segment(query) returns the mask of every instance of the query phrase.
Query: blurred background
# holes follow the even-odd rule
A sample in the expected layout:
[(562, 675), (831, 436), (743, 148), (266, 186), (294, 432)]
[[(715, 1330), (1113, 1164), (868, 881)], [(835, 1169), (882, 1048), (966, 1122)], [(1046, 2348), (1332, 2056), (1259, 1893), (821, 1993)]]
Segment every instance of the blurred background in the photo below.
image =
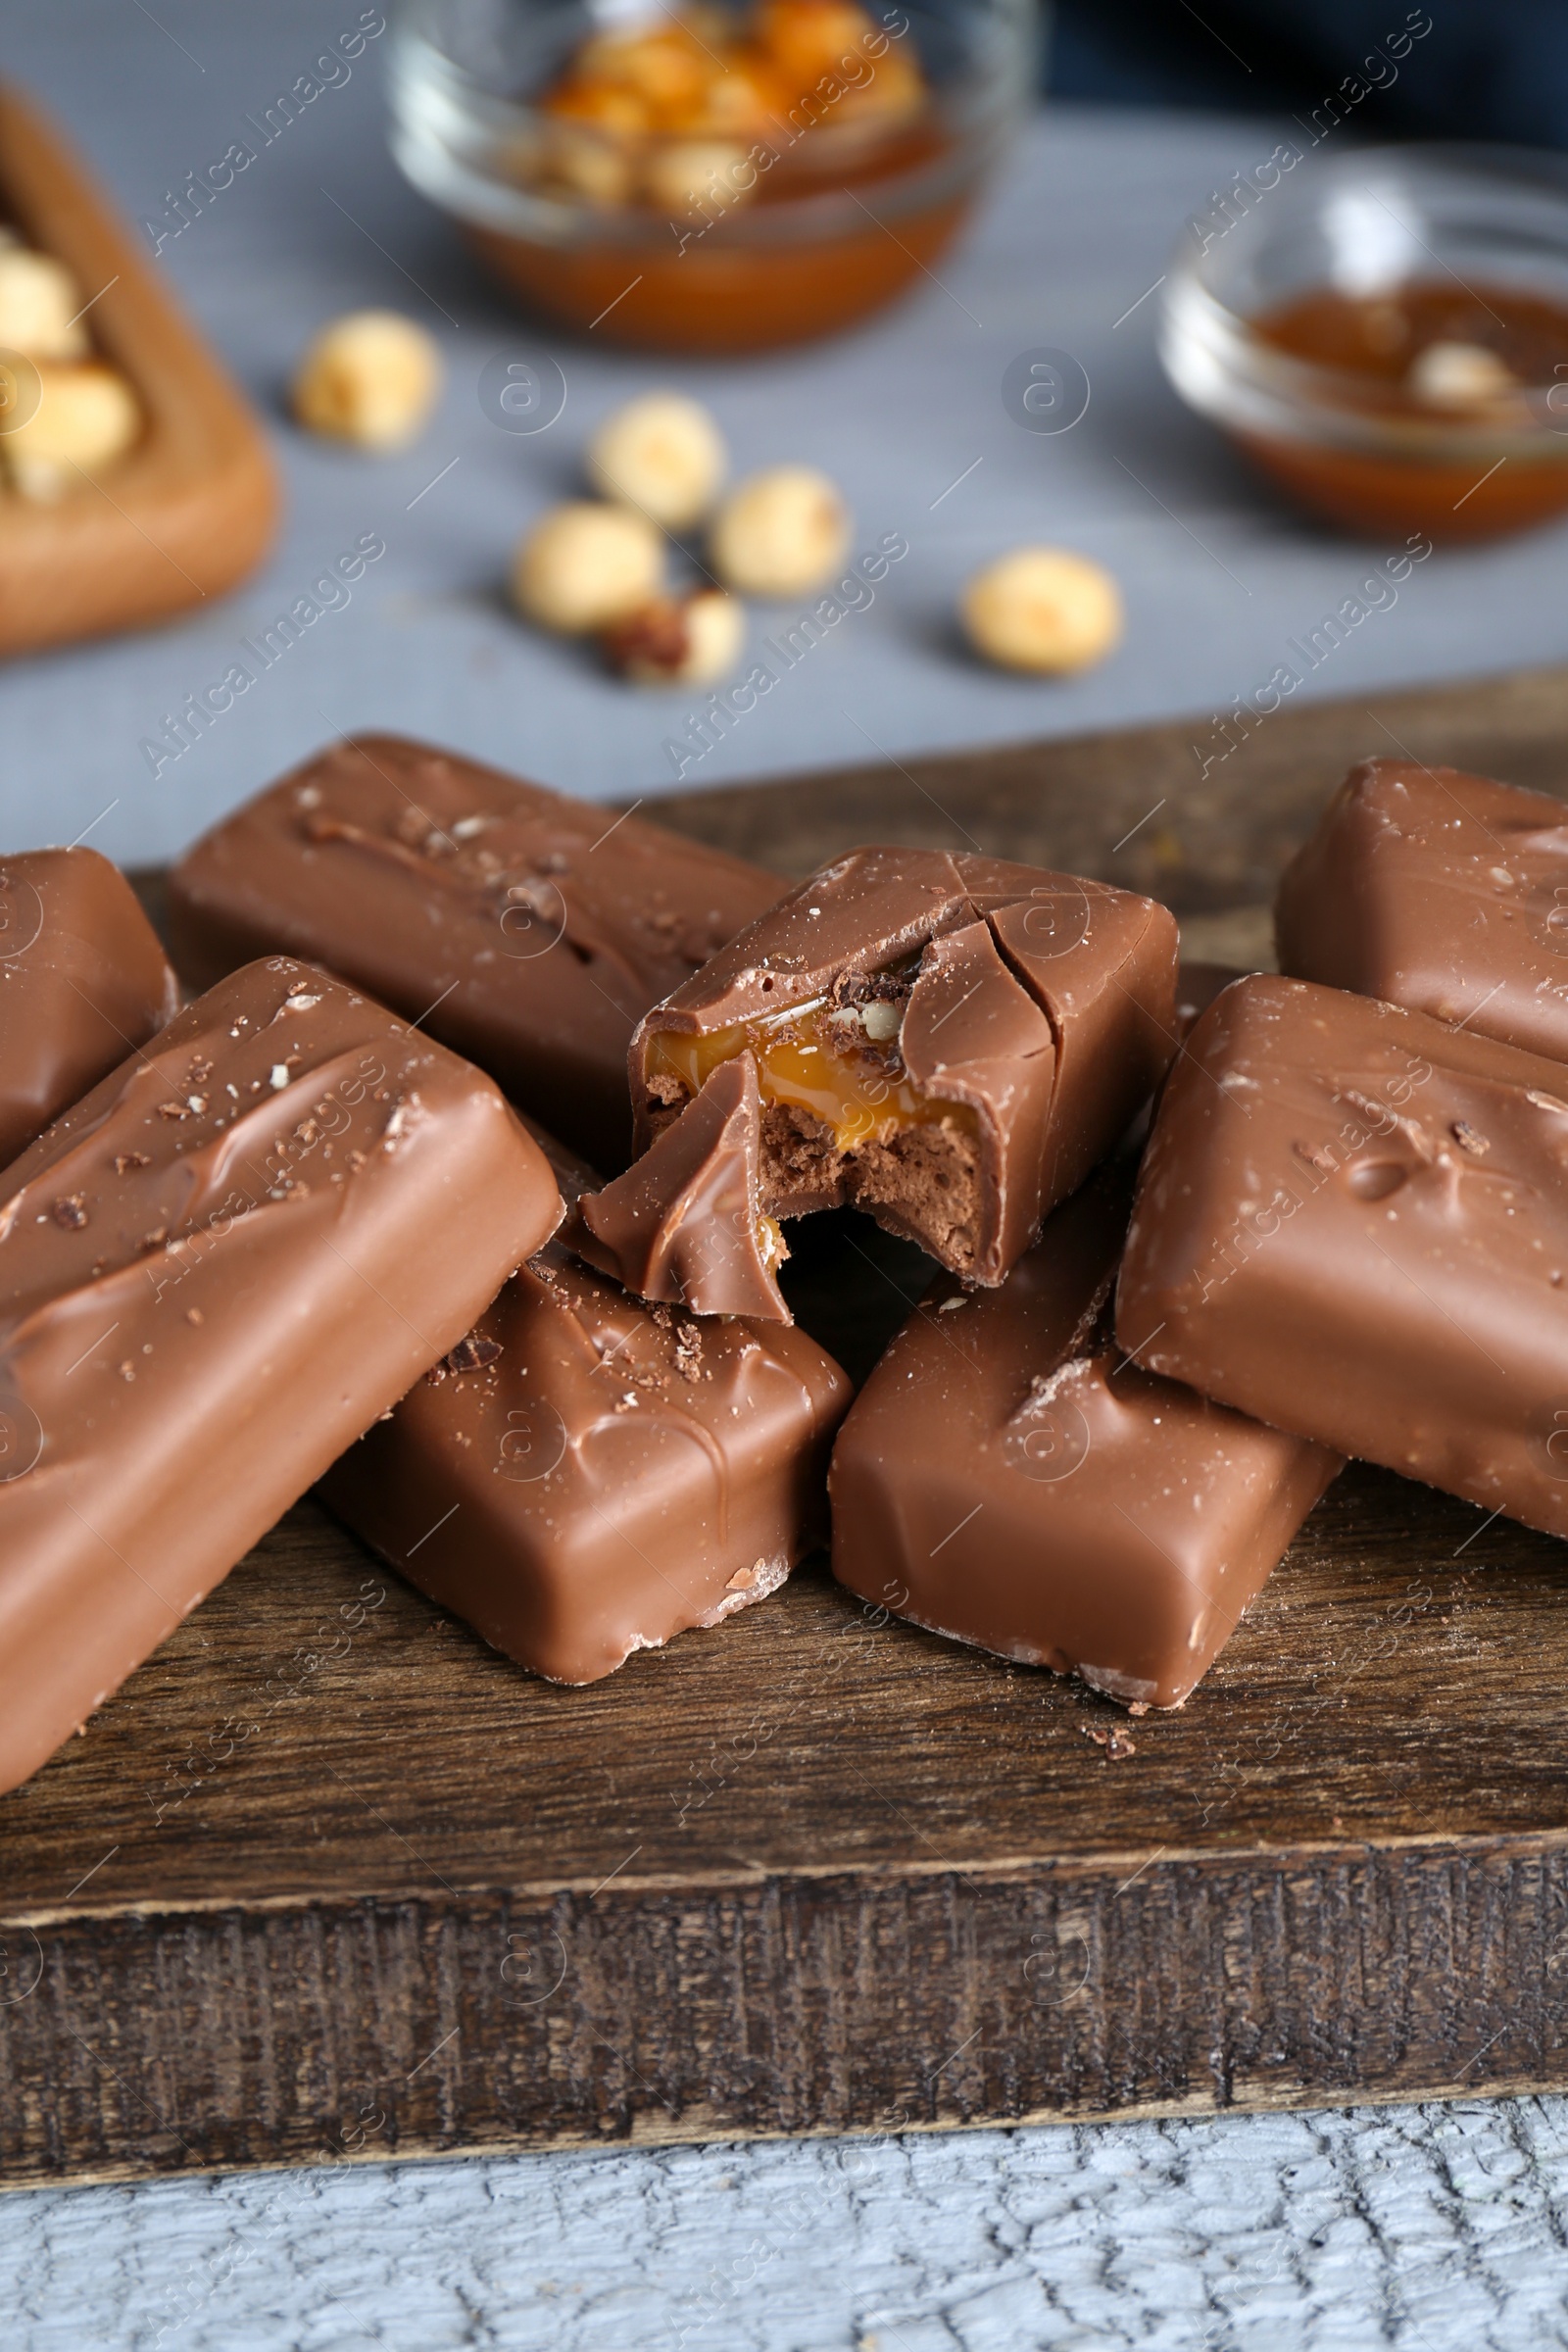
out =
[(1362, 132), (1381, 136), (1501, 140), (1558, 148), (1568, 142), (1568, 14), (1556, 0), (1448, 0), (1434, 12), (1362, 0), (1207, 0), (1200, 14), (1181, 0), (1058, 0), (1048, 88), (1055, 97), (1142, 107), (1222, 110), (1288, 117), (1308, 113), (1397, 25), (1428, 20), (1433, 29), (1403, 63), (1394, 86), (1372, 90), (1359, 116)]

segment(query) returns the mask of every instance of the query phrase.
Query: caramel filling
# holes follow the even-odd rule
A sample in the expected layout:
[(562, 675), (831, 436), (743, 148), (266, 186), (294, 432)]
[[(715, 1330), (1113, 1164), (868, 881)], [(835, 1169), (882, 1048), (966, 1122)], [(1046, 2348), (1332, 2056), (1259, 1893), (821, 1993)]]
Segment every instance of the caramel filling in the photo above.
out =
[(650, 1078), (671, 1075), (694, 1097), (715, 1068), (749, 1048), (756, 1058), (762, 1105), (805, 1108), (830, 1131), (836, 1151), (847, 1152), (923, 1125), (946, 1124), (973, 1133), (975, 1114), (966, 1106), (923, 1095), (908, 1077), (896, 1052), (897, 1013), (884, 1004), (835, 1010), (825, 998), (699, 1035), (661, 1030), (653, 1036), (647, 1067)]

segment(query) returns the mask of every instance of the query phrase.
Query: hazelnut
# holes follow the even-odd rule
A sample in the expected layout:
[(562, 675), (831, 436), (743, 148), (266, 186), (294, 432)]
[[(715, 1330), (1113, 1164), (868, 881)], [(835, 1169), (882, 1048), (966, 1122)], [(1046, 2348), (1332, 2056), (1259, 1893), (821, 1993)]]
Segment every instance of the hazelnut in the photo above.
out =
[(1067, 550), (1037, 547), (1016, 550), (993, 563), (969, 581), (961, 596), (961, 619), (972, 646), (986, 659), (1002, 666), (1034, 673), (1067, 673), (1087, 666), (1107, 655), (1120, 639), (1124, 620), (1120, 594), (1112, 575), (1092, 561)]
[(76, 468), (89, 469), (109, 464), (122, 454), (137, 437), (141, 421), (139, 407), (125, 378), (115, 369), (99, 363), (66, 364), (45, 362), (37, 366), (39, 396), (33, 413), (0, 438), (0, 452), (16, 488), (27, 499), (43, 504), (59, 497), (71, 485)]
[(422, 327), (393, 312), (368, 311), (343, 316), (323, 328), (305, 353), (293, 382), (293, 408), (299, 422), (313, 432), (371, 450), (392, 450), (411, 442), (424, 426), (441, 389), (443, 367), (438, 345)]
[(651, 150), (643, 169), (644, 195), (651, 204), (671, 217), (689, 217), (705, 204), (721, 214), (743, 201), (756, 188), (757, 172), (746, 147), (726, 140), (695, 139), (662, 143)]
[(603, 633), (602, 646), (609, 664), (634, 683), (645, 685), (698, 685), (714, 681), (735, 667), (744, 642), (745, 616), (741, 604), (719, 591), (709, 589), (678, 597), (659, 597), (620, 619)]
[(0, 349), (14, 351), (35, 361), (64, 361), (85, 359), (89, 347), (86, 328), (77, 315), (83, 307), (79, 288), (70, 270), (52, 258), (16, 244), (0, 250)]
[(842, 564), (848, 548), (849, 515), (836, 486), (823, 474), (804, 466), (780, 466), (748, 477), (725, 499), (714, 519), (709, 544), (716, 569), (735, 591), (770, 598), (804, 594), (820, 585)]
[(1413, 397), (1424, 405), (1445, 410), (1463, 410), (1487, 407), (1519, 390), (1519, 380), (1496, 354), (1485, 346), (1454, 340), (1439, 340), (1423, 349), (1410, 367), (1406, 380)]
[(664, 544), (659, 530), (642, 515), (627, 508), (580, 502), (561, 506), (547, 513), (520, 543), (514, 563), (513, 589), (519, 611), (539, 626), (565, 635), (604, 629), (653, 600), (661, 590)]
[(710, 509), (727, 467), (727, 452), (710, 415), (698, 403), (678, 393), (658, 390), (634, 400), (605, 420), (589, 442), (586, 461), (589, 477), (601, 495), (637, 509), (662, 528), (678, 531), (692, 527)]

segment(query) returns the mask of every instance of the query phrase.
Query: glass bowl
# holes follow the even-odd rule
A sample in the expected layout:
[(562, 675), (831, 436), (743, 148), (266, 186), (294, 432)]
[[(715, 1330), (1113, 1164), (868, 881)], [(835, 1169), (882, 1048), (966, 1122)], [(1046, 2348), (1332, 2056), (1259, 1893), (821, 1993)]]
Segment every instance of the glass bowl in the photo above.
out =
[[(575, 134), (570, 175), (585, 193), (547, 173), (541, 160), (559, 155), (562, 123), (536, 102), (588, 39), (644, 27), (660, 11), (614, 0), (406, 0), (390, 48), (391, 148), (406, 176), (457, 221), (501, 278), (536, 311), (617, 343), (681, 353), (744, 354), (831, 334), (879, 310), (938, 259), (964, 221), (986, 177), (1033, 98), (1039, 22), (1034, 0), (868, 0), (878, 56), (917, 61), (928, 94), (916, 120), (872, 136), (851, 104), (836, 119), (831, 95), (769, 121), (765, 138), (726, 149), (704, 184), (692, 139), (655, 139), (647, 182), (673, 192), (673, 201), (626, 200), (616, 140), (585, 128)], [(858, 101), (879, 68), (857, 50), (847, 81)]]
[(1568, 159), (1529, 151), (1453, 145), (1354, 151), (1289, 162), (1290, 146), (1189, 222), (1168, 269), (1160, 324), (1160, 356), (1174, 387), (1301, 504), (1355, 532), (1424, 533), (1435, 541), (1480, 538), (1531, 526), (1568, 509)]

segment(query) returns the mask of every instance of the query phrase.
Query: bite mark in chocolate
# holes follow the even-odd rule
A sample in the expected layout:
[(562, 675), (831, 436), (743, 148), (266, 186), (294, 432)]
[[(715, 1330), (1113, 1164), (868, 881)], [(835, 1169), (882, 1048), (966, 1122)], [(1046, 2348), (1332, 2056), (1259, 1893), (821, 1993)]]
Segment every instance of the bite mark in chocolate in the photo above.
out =
[(1043, 1217), (1111, 1149), (1174, 1053), (1175, 923), (1163, 907), (1108, 886), (978, 857), (870, 848), (849, 854), (788, 894), (639, 1024), (630, 1061), (641, 1138), (646, 1144), (725, 1063), (750, 1053), (757, 1064), (761, 1113), (760, 1207), (776, 1218), (853, 1202), (972, 1282), (996, 1285), (1038, 1231)]
[(700, 1090), (628, 1171), (600, 1191), (580, 1197), (565, 1239), (578, 1255), (646, 1299), (684, 1306), (693, 1313), (745, 1315), (788, 1324), (792, 1319), (774, 1274), (788, 1253), (776, 1223), (758, 1209), (761, 1127), (756, 1060), (749, 1052), (716, 1066)]

